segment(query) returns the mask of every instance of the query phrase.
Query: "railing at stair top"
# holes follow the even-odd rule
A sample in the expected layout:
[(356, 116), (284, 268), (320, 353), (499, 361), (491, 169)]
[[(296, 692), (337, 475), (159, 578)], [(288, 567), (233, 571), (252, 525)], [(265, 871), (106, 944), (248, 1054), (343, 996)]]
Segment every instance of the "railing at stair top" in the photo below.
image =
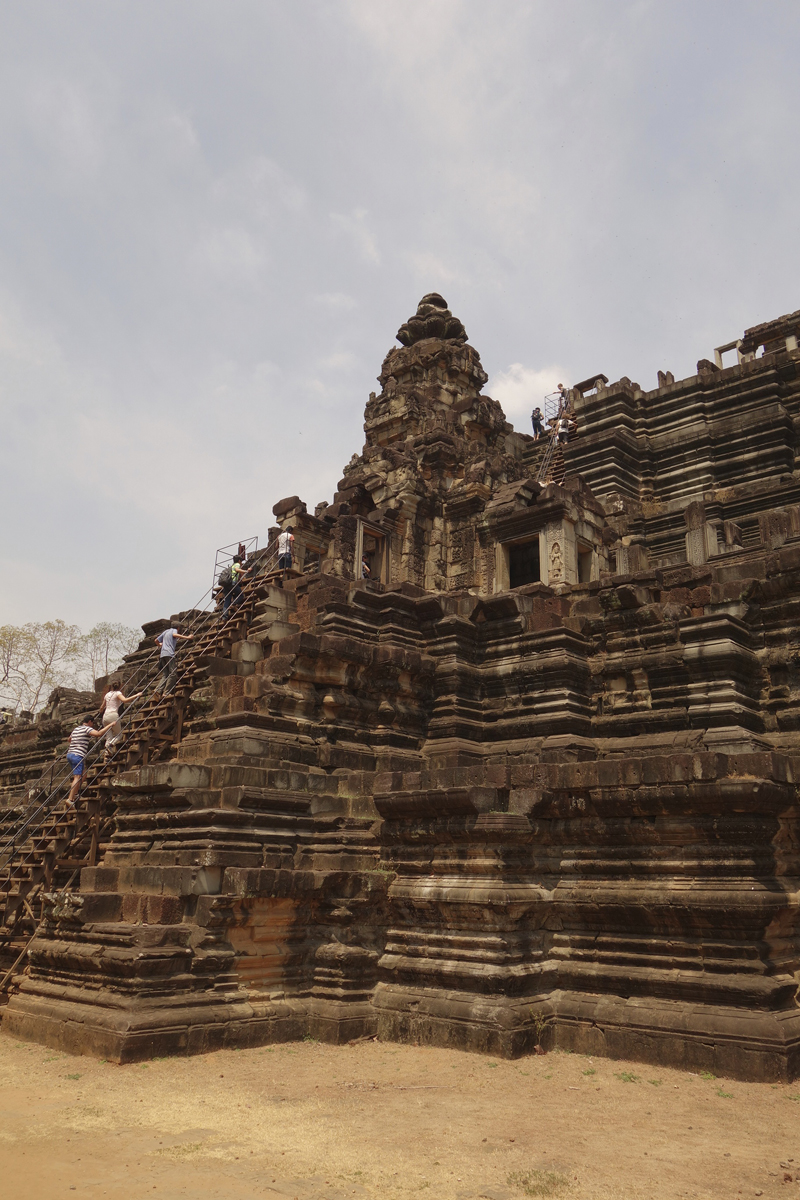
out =
[[(159, 675), (160, 647), (152, 648), (133, 673), (125, 679), (125, 687), (132, 690), (144, 682), (142, 699), (127, 706), (124, 715), (128, 719), (139, 714), (147, 702), (147, 693)], [(28, 821), (46, 809), (71, 776), (71, 771), (68, 767), (53, 783), (53, 764), (44, 773), (50, 775), (48, 795), (32, 802), (20, 816), (19, 821)], [(188, 610), (192, 615), (189, 621), (182, 622), (182, 628), (188, 632), (197, 631), (198, 627), (214, 612), (213, 586)], [(243, 596), (257, 579), (269, 573), (278, 556), (276, 540), (254, 563), (254, 569), (243, 581)], [(10, 835), (0, 841), (0, 858), (9, 840), (18, 840), (26, 826), (13, 827)], [(224, 634), (228, 624), (237, 619), (234, 613), (229, 622), (214, 627), (215, 640)], [(96, 743), (87, 753), (86, 760), (94, 759), (103, 747)], [(174, 681), (175, 687), (187, 675), (185, 670)], [(118, 745), (113, 757), (123, 748), (123, 742)], [(133, 731), (128, 720), (129, 734)], [(187, 669), (194, 670), (194, 663)], [(143, 681), (142, 675), (149, 676)]]
[(571, 404), (568, 392), (557, 392), (544, 396), (545, 411), (544, 418), (551, 427), (544, 453), (540, 461), (537, 473), (537, 482), (541, 484), (547, 483), (554, 455), (559, 443), (558, 434), (560, 420), (571, 412)]
[[(86, 772), (86, 784), (81, 789), (74, 806), (61, 805), (63, 790), (72, 771), (65, 771), (44, 799), (38, 799), (25, 808), (13, 828), (0, 845), (0, 866), (6, 876), (0, 889), (7, 896), (2, 919), (6, 927), (0, 934), (0, 940), (12, 936), (7, 927), (9, 898), (12, 884), (20, 881), (21, 873), (44, 862), (47, 852), (36, 843), (59, 841), (59, 828), (72, 826), (72, 834), (62, 852), (84, 834), (85, 822), (78, 819), (88, 815), (90, 792), (97, 793), (104, 776), (110, 776), (123, 762), (122, 754), (129, 751), (131, 739), (145, 734), (148, 724), (157, 729), (160, 706), (166, 705), (164, 716), (181, 696), (181, 683), (186, 696), (197, 669), (198, 661), (247, 617), (247, 610), (253, 608), (257, 599), (256, 584), (273, 570), (278, 557), (277, 539), (256, 556), (241, 585), (241, 594), (229, 611), (216, 622), (207, 623), (215, 608), (214, 588), (209, 589), (191, 611), (193, 615), (185, 628), (190, 631), (206, 623), (198, 642), (185, 652), (181, 670), (171, 682), (171, 692), (152, 707), (153, 701), (147, 694), (159, 671), (160, 648), (154, 648), (126, 681), (125, 688), (132, 688), (151, 665), (156, 667), (146, 682), (141, 700), (128, 707), (125, 713), (127, 728), (124, 738), (102, 762), (97, 761), (103, 739), (99, 738), (87, 754), (85, 762), (94, 771)], [(48, 880), (33, 883), (22, 902), (29, 901)]]
[(216, 587), (221, 570), (232, 564), (237, 556), (243, 556), (254, 557), (258, 548), (258, 536), (249, 538), (218, 548), (215, 555), (214, 571), (212, 579), (212, 589)]

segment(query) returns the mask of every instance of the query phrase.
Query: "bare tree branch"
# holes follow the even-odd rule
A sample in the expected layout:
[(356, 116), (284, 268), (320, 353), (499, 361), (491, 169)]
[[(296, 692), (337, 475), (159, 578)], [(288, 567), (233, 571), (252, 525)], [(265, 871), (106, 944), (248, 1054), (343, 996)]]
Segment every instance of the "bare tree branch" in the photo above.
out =
[(141, 639), (141, 633), (121, 624), (101, 622), (83, 637), (80, 655), (81, 677), (86, 687), (93, 687), (95, 679), (109, 675), (118, 667), (125, 656), (135, 650)]
[(136, 648), (140, 639), (138, 632), (120, 624), (100, 623), (85, 636), (77, 626), (57, 620), (43, 623), (30, 622), (21, 627), (8, 625), (0, 627), (0, 702), (18, 711), (35, 711), (42, 707), (51, 691), (57, 687), (71, 686), (93, 691), (95, 679), (114, 670), (126, 655)]

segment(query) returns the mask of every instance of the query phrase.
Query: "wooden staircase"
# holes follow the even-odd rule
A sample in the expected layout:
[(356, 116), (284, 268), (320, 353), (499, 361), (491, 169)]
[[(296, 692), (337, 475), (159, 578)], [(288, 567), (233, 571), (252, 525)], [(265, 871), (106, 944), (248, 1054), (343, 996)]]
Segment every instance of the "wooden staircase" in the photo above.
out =
[(191, 697), (205, 675), (204, 658), (229, 656), (233, 642), (245, 639), (278, 551), (269, 546), (251, 577), (244, 580), (240, 602), (223, 617), (214, 610), (193, 610), (185, 623), (194, 639), (183, 644), (172, 693), (160, 697), (148, 694), (160, 671), (155, 650), (141, 667), (147, 678), (131, 679), (126, 685), (147, 689), (141, 700), (129, 705), (124, 717), (124, 738), (110, 758), (104, 758), (99, 738), (87, 755), (82, 787), (74, 806), (66, 801), (71, 779), (67, 767), (48, 794), (25, 807), (0, 840), (0, 964), (0, 995), (6, 991), (11, 977), (25, 953), (53, 895), (70, 887), (83, 867), (95, 865), (113, 829), (114, 809), (110, 785), (114, 776), (133, 767), (164, 759), (181, 738)]
[(563, 445), (558, 439), (554, 426), (552, 431), (529, 445), (524, 455), (523, 460), (531, 477), (544, 486), (550, 483), (562, 484), (566, 471), (566, 464)]

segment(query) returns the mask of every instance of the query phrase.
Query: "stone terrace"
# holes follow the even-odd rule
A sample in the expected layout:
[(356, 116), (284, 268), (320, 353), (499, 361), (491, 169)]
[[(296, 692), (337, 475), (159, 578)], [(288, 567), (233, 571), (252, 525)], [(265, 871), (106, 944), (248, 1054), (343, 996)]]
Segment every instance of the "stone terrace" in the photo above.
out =
[(82, 870), (80, 913), (44, 923), (5, 1011), (3, 1026), (15, 1035), (120, 1060), (312, 1035), (340, 1042), (366, 1033), (517, 1056), (542, 1043), (759, 1079), (789, 1079), (799, 1074), (797, 773), (800, 756), (800, 499), (797, 454), (800, 387), (797, 313), (745, 332), (731, 367), (703, 359), (687, 381), (660, 371), (656, 391), (597, 375), (571, 393), (578, 434), (567, 444), (562, 484), (535, 481), (536, 447), (481, 390), (486, 380), (478, 355), (441, 297), (430, 293), (400, 331), (365, 409), (365, 449), (350, 460), (333, 500), (310, 513), (296, 495), (275, 505), (278, 526), (296, 534), (296, 570), (264, 584), (247, 636), (210, 662), (171, 761), (122, 772), (114, 782), (117, 823), (99, 864)]

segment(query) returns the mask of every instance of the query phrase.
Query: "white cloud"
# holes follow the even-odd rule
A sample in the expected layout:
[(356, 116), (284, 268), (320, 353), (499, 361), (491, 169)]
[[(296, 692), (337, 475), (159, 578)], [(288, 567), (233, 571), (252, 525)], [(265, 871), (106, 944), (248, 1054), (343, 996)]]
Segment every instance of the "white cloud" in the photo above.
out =
[[(704, 6), (619, 0), (485, 5), (478, 0), (346, 0), (338, 5), (245, 0), (196, 4), (190, 38), (182, 5), (121, 5), (110, 21), (89, 6), (76, 24), (57, 0), (7, 7), (0, 44), (0, 491), (0, 560), (0, 621), (61, 616), (84, 626), (104, 618), (136, 623), (194, 600), (216, 546), (267, 528), (275, 499), (298, 492), (310, 505), (331, 495), (343, 465), (363, 441), (363, 407), (395, 331), (428, 289), (442, 290), (493, 378), (488, 388), (521, 430), (544, 393), (596, 371), (654, 384), (658, 368), (691, 375), (696, 360), (757, 322), (797, 307), (798, 250), (790, 237), (800, 173), (782, 117), (800, 102), (800, 10), (787, 4), (761, 6), (757, 23), (746, 0)], [(73, 532), (83, 512), (92, 514), (86, 555), (71, 554)]]
[(463, 0), (438, 0), (434, 5), (425, 0), (390, 0), (376, 5), (373, 0), (347, 0), (346, 9), (352, 24), (368, 44), (376, 69), (376, 85), (394, 94), (402, 94), (423, 135), (440, 144), (454, 140), (462, 145), (473, 133), (491, 93), (490, 80), (492, 62), (505, 57), (513, 46), (513, 22), (506, 16), (497, 21), (494, 8), (490, 19), (474, 19), (474, 8)]
[(407, 257), (415, 278), (420, 281), (425, 290), (437, 290), (441, 286), (446, 286), (450, 284), (465, 284), (467, 280), (464, 274), (460, 271), (447, 265), (439, 255), (430, 251), (408, 251)]
[(330, 220), (335, 229), (344, 233), (350, 238), (364, 261), (376, 265), (380, 265), (381, 257), (375, 235), (369, 229), (366, 222), (369, 212), (363, 208), (355, 208), (349, 214), (331, 213)]
[(349, 311), (357, 307), (357, 302), (355, 298), (342, 292), (336, 292), (332, 293), (322, 293), (318, 294), (313, 297), (314, 303), (328, 308), (334, 310)]
[(214, 180), (211, 194), (214, 202), (224, 210), (235, 210), (254, 219), (266, 220), (273, 216), (277, 207), (296, 212), (302, 210), (307, 203), (306, 190), (298, 180), (278, 163), (264, 155), (258, 154), (249, 157), (233, 166)]
[(545, 410), (544, 398), (556, 391), (559, 381), (570, 387), (569, 372), (556, 364), (540, 369), (527, 367), (520, 363), (513, 363), (507, 369), (491, 379), (485, 391), (500, 404), (508, 420), (519, 430), (526, 433), (530, 432), (530, 415), (534, 407), (538, 406)]
[(267, 249), (246, 228), (240, 227), (211, 228), (199, 240), (194, 253), (196, 260), (202, 267), (221, 277), (233, 277), (253, 283), (259, 278), (268, 261)]
[(75, 182), (80, 179), (96, 177), (105, 153), (109, 128), (112, 118), (108, 107), (114, 103), (107, 91), (102, 99), (97, 89), (94, 93), (84, 82), (69, 78), (62, 73), (44, 74), (38, 73), (21, 81), (24, 98), (24, 120), (30, 133), (52, 158), (52, 162), (61, 180)]
[(339, 371), (342, 370), (349, 370), (358, 364), (359, 360), (357, 356), (348, 351), (337, 351), (322, 360), (321, 365), (326, 369)]

